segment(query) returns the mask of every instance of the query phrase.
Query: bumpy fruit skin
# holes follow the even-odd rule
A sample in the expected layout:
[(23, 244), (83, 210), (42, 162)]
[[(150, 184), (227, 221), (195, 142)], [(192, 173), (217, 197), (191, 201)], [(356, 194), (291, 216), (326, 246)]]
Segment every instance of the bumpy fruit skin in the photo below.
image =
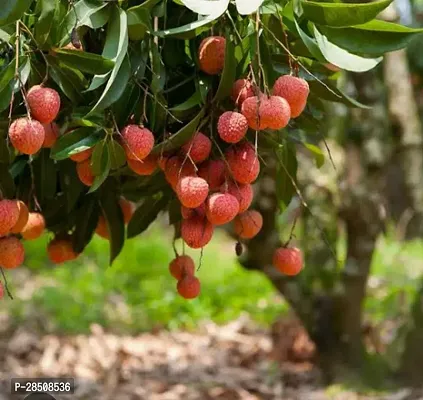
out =
[(182, 279), (178, 281), (177, 286), (177, 290), (178, 292), (183, 298), (188, 299), (193, 299), (199, 296), (201, 289), (201, 285), (199, 280), (197, 277), (190, 275), (185, 275)]
[(206, 209), (205, 202), (198, 207), (196, 208), (188, 208), (182, 205), (181, 208), (181, 215), (183, 219), (188, 219), (197, 216), (201, 217), (205, 217), (206, 213)]
[(139, 161), (147, 157), (150, 153), (154, 145), (154, 136), (151, 131), (146, 128), (143, 128), (137, 125), (131, 125), (126, 126), (122, 131), (123, 146), (125, 150), (127, 158)]
[(150, 155), (140, 161), (128, 159), (128, 165), (131, 170), (135, 173), (142, 176), (148, 176), (153, 174), (157, 167), (157, 159), (154, 155)]
[(239, 213), (242, 213), (247, 210), (250, 206), (252, 202), (254, 194), (252, 186), (249, 184), (238, 184), (231, 182), (226, 185), (222, 185), (222, 192), (226, 192), (234, 196), (238, 200), (239, 204)]
[(34, 240), (38, 238), (43, 234), (45, 227), (45, 220), (42, 214), (34, 212), (30, 212), (29, 214), (27, 223), (21, 232), (22, 237), (27, 240)]
[(267, 123), (265, 119), (265, 109), (267, 105), (268, 101), (266, 96), (260, 95), (259, 97), (257, 96), (250, 97), (245, 100), (242, 105), (241, 112), (245, 117), (250, 128), (256, 130), (263, 130), (267, 128)]
[(195, 176), (195, 167), (189, 159), (185, 160), (181, 160), (178, 156), (173, 156), (167, 160), (164, 172), (166, 179), (175, 190), (179, 180), (186, 176)]
[(271, 96), (266, 103), (265, 107), (263, 109), (263, 117), (265, 125), (269, 128), (274, 130), (278, 130), (283, 128), (287, 126), (289, 122), (291, 115), (291, 110), (287, 100), (281, 97), (277, 96)]
[(273, 89), (273, 95), (282, 97), (286, 99), (291, 109), (291, 118), (296, 118), (304, 111), (309, 93), (309, 87), (308, 83), (304, 79), (289, 75), (285, 75), (278, 78), (275, 83)]
[(199, 59), (200, 69), (204, 72), (210, 75), (216, 75), (222, 72), (224, 66), (225, 54), (225, 38), (218, 36), (210, 36), (210, 37), (203, 39), (199, 47)]
[(11, 269), (15, 268), (19, 266), (23, 263), (25, 255), (24, 248), (20, 240), (13, 236), (2, 238), (0, 240), (0, 266), (7, 269)]
[(217, 190), (223, 183), (225, 179), (226, 170), (226, 166), (224, 160), (209, 160), (201, 164), (197, 172), (198, 176), (206, 180), (209, 185), (209, 190)]
[(239, 211), (239, 203), (235, 196), (228, 193), (215, 193), (210, 196), (207, 200), (206, 205), (206, 215), (208, 220), (214, 225), (222, 225), (227, 223), (233, 220)]
[(14, 226), (17, 222), (19, 218), (19, 208), (17, 202), (14, 200), (0, 200), (0, 236), (7, 234)]
[(214, 230), (213, 226), (205, 217), (196, 216), (191, 218), (182, 220), (181, 225), (181, 236), (185, 243), (190, 247), (196, 249), (201, 248), (205, 246), (209, 243), (212, 238)]
[(258, 211), (254, 210), (248, 210), (243, 213), (239, 214), (234, 221), (234, 229), (236, 234), (241, 238), (246, 239), (250, 239), (254, 237), (258, 234), (261, 229), (263, 225), (263, 220), (262, 216)]
[(81, 152), (74, 154), (70, 156), (70, 159), (78, 163), (80, 163), (90, 158), (93, 152), (93, 148), (89, 148), (85, 150), (84, 150)]
[(179, 281), (186, 275), (195, 275), (195, 265), (193, 260), (190, 256), (186, 255), (180, 255), (171, 261), (169, 265), (169, 270), (172, 276)]
[(183, 154), (188, 154), (194, 163), (201, 163), (209, 157), (211, 151), (212, 145), (211, 140), (207, 136), (200, 132), (196, 132), (190, 141), (185, 144), (182, 148)]
[(20, 153), (31, 155), (37, 153), (41, 148), (43, 144), (45, 137), (45, 131), (43, 126), (39, 121), (32, 119), (31, 121), (27, 118), (19, 118), (13, 122), (10, 126), (9, 131), (9, 137), (12, 144)]
[(92, 170), (91, 163), (90, 165), (91, 161), (92, 160), (88, 159), (82, 162), (78, 163), (77, 162), (76, 168), (78, 177), (83, 184), (87, 186), (91, 186), (93, 184), (95, 177)]
[(59, 133), (59, 128), (57, 124), (53, 122), (48, 124), (43, 124), (44, 129), (45, 133), (44, 141), (42, 145), (43, 148), (52, 148), (55, 143), (56, 143)]
[(206, 199), (208, 195), (209, 191), (209, 187), (207, 183), (204, 179), (197, 177), (188, 176), (180, 179), (177, 185), (176, 190), (177, 195), (182, 205), (188, 208), (196, 208), (200, 206)]
[(36, 85), (29, 90), (27, 94), (27, 102), (30, 109), (31, 115), (36, 119), (42, 123), (50, 123), (55, 120), (59, 112), (61, 103), (59, 94), (56, 90), (49, 88), (42, 87), (41, 85)]
[(119, 201), (120, 206), (122, 210), (124, 222), (126, 224), (128, 224), (131, 219), (134, 212), (134, 207), (133, 203), (123, 198), (122, 197)]
[(231, 97), (232, 99), (238, 107), (241, 107), (243, 103), (247, 98), (255, 96), (255, 92), (253, 84), (248, 80), (246, 79), (240, 79), (236, 81), (235, 82), (232, 88)]
[(225, 155), (229, 168), (229, 173), (232, 173), (233, 178), (239, 183), (244, 184), (249, 184), (255, 181), (260, 171), (260, 163), (253, 146), (247, 141), (228, 150)]
[(219, 119), (217, 128), (219, 135), (224, 142), (231, 143), (238, 143), (246, 134), (248, 130), (248, 122), (246, 118), (243, 114), (236, 112), (227, 111), (222, 114)]
[(24, 202), (20, 201), (16, 201), (17, 206), (19, 211), (19, 216), (17, 221), (13, 227), (11, 228), (10, 233), (16, 234), (21, 232), (27, 223), (28, 221), (29, 216), (29, 212), (28, 208)]
[(100, 236), (105, 239), (110, 239), (110, 236), (106, 220), (103, 215), (100, 215), (99, 218), (95, 232)]
[(297, 248), (284, 248), (282, 247), (275, 250), (273, 257), (273, 265), (281, 272), (286, 275), (290, 276), (294, 276), (298, 274), (302, 270), (303, 266), (303, 260), (301, 251)]
[(70, 240), (62, 239), (54, 239), (48, 244), (47, 249), (48, 257), (51, 262), (55, 264), (59, 264), (76, 259), (79, 255), (73, 249), (72, 243)]

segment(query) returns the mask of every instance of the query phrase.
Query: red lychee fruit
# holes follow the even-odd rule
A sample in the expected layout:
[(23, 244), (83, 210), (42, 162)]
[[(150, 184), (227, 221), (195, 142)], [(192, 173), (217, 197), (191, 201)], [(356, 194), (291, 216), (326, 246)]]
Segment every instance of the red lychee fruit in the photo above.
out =
[(281, 272), (286, 275), (291, 276), (297, 275), (301, 271), (303, 267), (303, 260), (301, 251), (297, 248), (287, 248), (281, 247), (276, 249), (273, 256), (273, 265)]
[(57, 124), (53, 122), (48, 124), (43, 124), (44, 129), (45, 133), (44, 141), (42, 145), (43, 148), (52, 148), (53, 146), (56, 142), (59, 135), (59, 128)]
[(265, 95), (261, 95), (257, 96), (250, 97), (245, 100), (242, 105), (241, 111), (247, 121), (248, 125), (251, 129), (258, 130), (263, 130), (267, 128), (265, 117), (265, 111), (268, 101), (267, 97)]
[(15, 225), (18, 221), (20, 212), (16, 200), (0, 200), (0, 236), (7, 234)]
[(232, 88), (231, 99), (232, 97), (232, 99), (238, 107), (241, 107), (243, 103), (247, 98), (255, 96), (255, 90), (254, 86), (249, 80), (245, 79), (240, 79), (236, 81), (235, 82)]
[(105, 239), (110, 239), (110, 235), (107, 223), (105, 217), (102, 215), (100, 215), (98, 221), (97, 226), (95, 232), (100, 236)]
[(22, 237), (27, 240), (34, 240), (38, 238), (43, 234), (45, 227), (45, 220), (42, 214), (34, 212), (29, 212), (28, 220), (25, 226), (21, 232)]
[(174, 278), (178, 280), (182, 279), (186, 275), (195, 275), (195, 265), (193, 260), (190, 256), (186, 255), (180, 255), (171, 261), (169, 265), (169, 270), (171, 274)]
[(302, 113), (306, 106), (307, 100), (309, 93), (309, 87), (308, 83), (304, 79), (289, 75), (283, 75), (277, 79), (273, 87), (273, 95), (282, 97), (286, 99), (289, 104), (291, 111), (291, 118), (296, 118)]
[(208, 160), (200, 165), (198, 172), (198, 176), (206, 180), (209, 185), (209, 190), (218, 190), (223, 183), (225, 179), (226, 167), (224, 160)]
[(78, 163), (82, 162), (89, 159), (91, 156), (93, 152), (93, 148), (89, 148), (87, 149), (82, 151), (78, 153), (72, 154), (70, 157), (70, 159)]
[(183, 147), (182, 145), (182, 150), (184, 154), (188, 154), (194, 163), (200, 163), (208, 158), (210, 154), (212, 146), (211, 140), (207, 136), (200, 132), (197, 132)]
[(127, 158), (139, 161), (147, 157), (150, 153), (154, 146), (154, 136), (152, 132), (146, 128), (141, 127), (137, 125), (127, 125), (122, 131), (123, 146), (125, 150)]
[(228, 150), (225, 155), (229, 167), (229, 171), (237, 182), (243, 184), (248, 184), (254, 182), (260, 171), (260, 163), (253, 146), (247, 141)]
[(31, 155), (37, 153), (41, 148), (43, 144), (45, 137), (45, 131), (43, 126), (39, 121), (32, 119), (31, 121), (27, 118), (19, 118), (12, 123), (9, 128), (9, 137), (12, 144), (20, 153)]
[(234, 221), (234, 229), (236, 234), (241, 238), (246, 239), (250, 239), (254, 237), (258, 234), (261, 229), (263, 224), (263, 220), (262, 216), (258, 211), (254, 210), (247, 210), (236, 217)]
[(92, 160), (88, 159), (84, 161), (77, 163), (76, 168), (78, 177), (83, 184), (87, 186), (91, 186), (93, 184), (95, 177), (92, 170), (91, 163), (91, 161)]
[(205, 217), (206, 213), (206, 209), (205, 202), (198, 207), (196, 208), (188, 208), (182, 205), (181, 208), (181, 215), (183, 219), (188, 219), (197, 216), (201, 217)]
[(158, 158), (157, 163), (159, 168), (163, 171), (165, 170), (166, 165), (169, 158), (170, 157), (167, 157), (162, 155)]
[(206, 218), (197, 216), (182, 220), (181, 225), (181, 236), (185, 243), (190, 247), (195, 249), (203, 247), (209, 243), (213, 235), (214, 230), (213, 226)]
[(200, 69), (204, 72), (210, 75), (216, 75), (223, 71), (225, 59), (225, 38), (220, 36), (211, 36), (202, 40), (199, 47), (199, 61)]
[(45, 124), (50, 123), (55, 120), (59, 112), (61, 103), (59, 94), (56, 90), (49, 88), (44, 87), (40, 85), (36, 85), (29, 90), (27, 94), (27, 102), (30, 109), (31, 115), (37, 120)]
[(122, 197), (119, 201), (120, 206), (122, 210), (124, 222), (126, 224), (128, 224), (131, 219), (134, 212), (134, 204), (131, 202), (123, 198)]
[(188, 208), (195, 208), (200, 206), (206, 199), (208, 195), (209, 191), (209, 187), (207, 183), (204, 179), (197, 177), (187, 176), (180, 179), (177, 185), (176, 190), (177, 195), (182, 205)]
[(263, 110), (262, 117), (266, 126), (271, 129), (276, 130), (282, 129), (288, 125), (291, 116), (291, 112), (290, 107), (286, 99), (278, 96), (270, 96)]
[(219, 119), (217, 128), (219, 135), (224, 142), (231, 143), (237, 143), (244, 137), (248, 130), (248, 122), (246, 118), (243, 114), (236, 112), (227, 111), (222, 114)]
[(206, 215), (208, 220), (214, 225), (222, 225), (227, 223), (233, 220), (239, 211), (239, 203), (235, 196), (228, 193), (215, 193), (210, 196), (207, 200), (206, 205)]
[(24, 248), (20, 240), (13, 236), (9, 236), (0, 239), (0, 266), (7, 269), (11, 269), (15, 268), (19, 266), (23, 263), (25, 255)]
[(238, 200), (239, 204), (239, 213), (242, 213), (247, 210), (250, 206), (252, 202), (254, 194), (252, 186), (249, 184), (236, 184), (235, 182), (231, 182), (226, 185), (223, 185), (221, 191), (226, 192), (234, 196)]
[(27, 223), (28, 221), (29, 216), (29, 212), (28, 208), (24, 202), (20, 201), (16, 201), (17, 206), (19, 211), (19, 216), (17, 221), (13, 227), (11, 228), (10, 233), (16, 234), (21, 232)]
[(182, 279), (178, 281), (177, 286), (177, 290), (178, 292), (183, 298), (188, 299), (193, 299), (199, 296), (201, 290), (201, 286), (200, 282), (198, 278), (192, 275), (191, 275), (186, 274)]
[(73, 248), (72, 243), (69, 239), (59, 239), (54, 239), (48, 244), (47, 249), (48, 257), (51, 262), (55, 264), (59, 264), (76, 259), (80, 255), (75, 252)]
[(166, 164), (164, 172), (166, 179), (175, 190), (180, 179), (186, 176), (195, 176), (195, 167), (189, 159), (185, 160), (181, 160), (178, 156), (174, 156), (169, 158)]
[(150, 154), (150, 155), (145, 158), (141, 161), (128, 159), (128, 165), (131, 170), (137, 174), (143, 176), (148, 176), (153, 174), (157, 167), (157, 157), (154, 156)]

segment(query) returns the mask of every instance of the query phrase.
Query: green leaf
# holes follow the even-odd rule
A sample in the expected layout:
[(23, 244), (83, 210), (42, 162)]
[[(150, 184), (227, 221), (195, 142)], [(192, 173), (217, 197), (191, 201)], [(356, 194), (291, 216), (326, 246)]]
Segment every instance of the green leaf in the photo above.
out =
[(16, 179), (24, 170), (28, 164), (28, 159), (25, 155), (20, 157), (16, 158), (12, 165), (10, 166), (9, 171), (13, 179)]
[(278, 200), (281, 206), (282, 210), (287, 207), (293, 196), (296, 192), (294, 183), (296, 183), (297, 165), (295, 146), (291, 143), (285, 142), (285, 144), (276, 150), (276, 154), (278, 162), (276, 176), (276, 192)]
[(156, 95), (158, 93), (162, 91), (164, 87), (166, 75), (166, 71), (158, 48), (158, 44), (151, 42), (150, 47), (150, 55), (152, 70), (152, 78), (150, 86), (152, 93)]
[(294, 21), (295, 27), (299, 36), (304, 44), (316, 60), (323, 62), (325, 62), (325, 59), (320, 50), (319, 47), (314, 38), (312, 38), (305, 33), (302, 29), (301, 29), (295, 17)]
[[(90, 188), (88, 193), (91, 193), (97, 190), (103, 183), (107, 178), (109, 174), (111, 165), (109, 152), (107, 144), (104, 142), (98, 144), (95, 149), (93, 153), (92, 160), (92, 164), (93, 171), (96, 176), (92, 185)], [(102, 147), (100, 151), (101, 151), (100, 155), (94, 154), (98, 148)], [(95, 162), (99, 166), (94, 166)], [(97, 156), (98, 160), (94, 157)]]
[(0, 92), (1, 92), (9, 85), (11, 80), (13, 79), (15, 71), (15, 57), (8, 65), (8, 66), (1, 71), (0, 76)]
[(131, 8), (127, 10), (128, 22), (128, 32), (130, 40), (142, 40), (147, 32), (151, 32), (152, 28), (150, 11), (141, 4), (140, 6), (131, 7)]
[(53, 26), (55, 11), (60, 5), (60, 0), (37, 0), (37, 6), (41, 10), (41, 14), (37, 20), (35, 26), (35, 31), (34, 36), (38, 45), (42, 45), (47, 42), (47, 38), (48, 39)]
[(67, 159), (58, 163), (60, 183), (61, 189), (66, 199), (66, 210), (69, 214), (74, 208), (79, 198), (85, 187), (80, 180), (77, 174), (76, 169), (76, 163), (71, 160)]
[(213, 101), (219, 101), (229, 96), (231, 92), (232, 87), (236, 77), (236, 69), (237, 63), (235, 55), (235, 46), (234, 41), (229, 33), (226, 35), (225, 56), (225, 62), (218, 89), (214, 97)]
[(167, 205), (170, 199), (165, 195), (164, 195), (158, 199), (154, 198), (148, 198), (138, 207), (130, 221), (128, 225), (127, 234), (127, 238), (132, 238), (144, 232), (157, 217), (157, 216)]
[(108, 149), (110, 157), (110, 168), (113, 169), (118, 169), (124, 165), (125, 165), (126, 161), (126, 154), (124, 150), (120, 144), (116, 141), (111, 139), (108, 143)]
[(307, 19), (316, 23), (336, 27), (347, 27), (349, 26), (363, 24), (373, 19), (383, 10), (391, 4), (392, 0), (384, 0), (365, 3), (330, 3), (318, 2), (306, 0), (300, 0), (303, 12), (303, 16)]
[(302, 142), (303, 145), (311, 152), (314, 157), (316, 164), (317, 168), (320, 168), (325, 162), (325, 157), (321, 149), (317, 146), (313, 144), (309, 143)]
[(173, 134), (170, 138), (161, 143), (157, 145), (153, 148), (152, 153), (157, 155), (162, 153), (164, 151), (171, 151), (178, 148), (188, 141), (192, 136), (198, 129), (205, 112), (203, 108), (195, 118), (177, 132)]
[(91, 74), (103, 74), (107, 73), (114, 67), (115, 63), (113, 60), (107, 59), (100, 55), (77, 50), (61, 49), (55, 50), (55, 54), (60, 61), (65, 64), (72, 68)]
[(0, 163), (0, 190), (2, 194), (5, 198), (13, 198), (15, 194), (15, 184), (11, 174), (8, 168), (8, 164)]
[(360, 72), (365, 72), (375, 67), (382, 59), (382, 57), (374, 58), (365, 58), (350, 53), (332, 43), (314, 27), (314, 35), (321, 51), (327, 61), (347, 71)]
[(23, 14), (27, 11), (31, 4), (33, 0), (3, 0), (0, 9), (0, 26), (7, 25), (21, 18)]
[(94, 194), (91, 194), (84, 196), (84, 202), (77, 211), (75, 219), (76, 220), (74, 233), (72, 239), (74, 250), (78, 253), (82, 253), (85, 248), (91, 240), (93, 236), (98, 222), (99, 211), (98, 202), (98, 197)]
[(202, 96), (200, 91), (197, 87), (197, 89), (187, 100), (180, 104), (170, 109), (171, 112), (181, 112), (190, 110), (195, 107), (201, 104), (202, 102)]
[(58, 160), (62, 160), (68, 158), (70, 155), (78, 153), (92, 147), (101, 140), (103, 139), (104, 135), (101, 131), (86, 127), (82, 127), (74, 130), (74, 131), (65, 134), (58, 139), (51, 151), (51, 158)]
[(102, 141), (95, 145), (91, 158), (91, 168), (94, 175), (97, 176), (101, 174), (102, 170), (102, 163), (103, 153), (106, 146), (107, 146), (106, 139), (102, 140)]
[(423, 29), (415, 29), (392, 23), (379, 20), (374, 20), (365, 24), (359, 25), (353, 27), (340, 29), (323, 26), (318, 26), (318, 30), (324, 35), (333, 43), (344, 49), (354, 53), (373, 55), (383, 55), (384, 53), (400, 49), (406, 47), (416, 34), (421, 34)]
[(141, 88), (136, 84), (132, 81), (129, 81), (125, 88), (124, 92), (116, 102), (112, 106), (113, 112), (118, 126), (122, 126), (127, 122), (131, 115), (135, 114), (138, 109), (142, 107), (139, 102), (141, 94)]
[(46, 199), (54, 198), (57, 188), (57, 176), (56, 165), (53, 159), (51, 159), (49, 155), (50, 151), (49, 149), (42, 149), (37, 158), (32, 162), (34, 172), (35, 186), (38, 200), (42, 205)]

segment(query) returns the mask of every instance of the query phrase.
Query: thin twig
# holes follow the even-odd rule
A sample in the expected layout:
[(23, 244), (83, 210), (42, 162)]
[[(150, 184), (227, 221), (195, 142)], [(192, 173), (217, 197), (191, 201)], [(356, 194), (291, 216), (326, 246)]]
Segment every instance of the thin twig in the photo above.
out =
[(10, 299), (14, 299), (12, 295), (10, 290), (9, 289), (7, 280), (6, 276), (2, 267), (0, 267), (0, 270), (3, 277), (4, 282), (4, 286), (6, 290), (6, 292)]

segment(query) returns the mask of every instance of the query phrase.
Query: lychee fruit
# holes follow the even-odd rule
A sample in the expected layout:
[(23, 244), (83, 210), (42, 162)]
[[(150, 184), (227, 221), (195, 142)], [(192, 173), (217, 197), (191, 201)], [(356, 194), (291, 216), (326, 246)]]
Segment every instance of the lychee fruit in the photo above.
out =
[(52, 148), (56, 142), (59, 134), (59, 128), (57, 124), (53, 122), (48, 124), (43, 124), (45, 135), (44, 141), (42, 147), (45, 148)]
[(183, 161), (177, 156), (170, 157), (166, 163), (164, 172), (166, 179), (175, 190), (179, 181), (182, 177), (189, 176), (194, 176), (196, 172), (195, 167), (189, 159)]
[(247, 210), (250, 206), (252, 202), (254, 194), (252, 186), (249, 184), (238, 184), (231, 182), (226, 185), (222, 185), (222, 192), (226, 192), (234, 196), (238, 200), (239, 204), (239, 213), (242, 213)]
[(206, 214), (208, 221), (214, 225), (222, 225), (227, 223), (233, 220), (239, 211), (239, 203), (235, 196), (228, 193), (215, 193), (210, 196), (207, 200), (206, 205)]
[(182, 145), (182, 150), (185, 154), (189, 154), (191, 160), (195, 163), (201, 163), (209, 157), (211, 151), (212, 145), (211, 140), (207, 136), (200, 132), (197, 132), (183, 147)]
[(287, 248), (281, 247), (276, 249), (273, 256), (273, 265), (281, 272), (286, 275), (291, 276), (297, 275), (301, 271), (303, 267), (303, 260), (301, 251), (297, 248)]
[(260, 171), (260, 163), (253, 146), (247, 141), (228, 150), (225, 154), (227, 162), (229, 167), (229, 171), (237, 182), (243, 184), (248, 184), (255, 181)]
[(266, 121), (264, 117), (266, 115), (265, 110), (268, 105), (268, 100), (265, 95), (256, 96), (250, 97), (245, 100), (242, 105), (241, 111), (247, 121), (248, 125), (251, 129), (258, 130), (263, 130), (267, 128)]
[(27, 102), (30, 109), (31, 115), (37, 120), (45, 124), (50, 123), (55, 120), (59, 112), (61, 103), (59, 94), (56, 90), (49, 88), (44, 87), (40, 85), (36, 85), (29, 90), (27, 94)]
[(226, 168), (225, 161), (218, 159), (220, 160), (209, 160), (201, 164), (197, 172), (199, 177), (205, 179), (209, 186), (209, 190), (217, 190), (223, 183), (225, 179)]
[(225, 57), (225, 38), (220, 36), (211, 36), (202, 40), (199, 47), (199, 61), (200, 69), (204, 72), (210, 75), (216, 75), (222, 72), (224, 67)]
[(162, 155), (158, 158), (157, 163), (158, 167), (163, 171), (165, 170), (166, 164), (169, 158), (170, 157), (167, 157)]
[(262, 117), (266, 126), (271, 129), (276, 130), (282, 129), (288, 125), (291, 116), (291, 112), (290, 107), (286, 99), (278, 96), (270, 96), (267, 102), (265, 107), (263, 108), (263, 112)]
[(171, 274), (174, 278), (178, 280), (182, 279), (186, 275), (195, 275), (195, 265), (193, 260), (190, 256), (186, 255), (180, 255), (171, 261), (169, 265), (169, 270)]
[(137, 174), (143, 176), (148, 176), (153, 174), (157, 167), (157, 159), (154, 155), (150, 155), (140, 161), (128, 159), (128, 165), (131, 170)]
[(247, 210), (236, 217), (234, 221), (234, 229), (236, 234), (241, 238), (246, 239), (250, 239), (254, 237), (258, 234), (261, 229), (263, 225), (263, 220), (262, 216), (258, 211), (254, 210)]
[(42, 147), (45, 137), (45, 130), (42, 124), (37, 120), (26, 118), (19, 118), (12, 123), (9, 128), (9, 137), (12, 144), (20, 153), (31, 155), (37, 153)]
[(22, 237), (27, 240), (34, 240), (38, 238), (43, 234), (45, 227), (45, 220), (42, 214), (34, 212), (29, 212), (28, 220), (25, 226), (21, 232)]
[(103, 238), (106, 239), (110, 239), (110, 235), (107, 223), (105, 217), (102, 215), (100, 215), (98, 221), (97, 226), (95, 230), (96, 234), (97, 234)]
[(123, 198), (122, 197), (119, 201), (120, 206), (122, 210), (124, 222), (126, 224), (128, 224), (131, 219), (134, 212), (134, 207), (133, 203)]
[(24, 202), (20, 201), (16, 201), (17, 206), (19, 211), (19, 216), (17, 221), (13, 227), (11, 228), (10, 233), (16, 234), (21, 232), (27, 223), (28, 221), (29, 216), (29, 212), (28, 208)]
[(95, 177), (92, 170), (91, 163), (91, 161), (92, 160), (88, 159), (84, 161), (77, 163), (76, 168), (77, 174), (80, 180), (83, 184), (87, 186), (91, 186), (93, 184)]
[(48, 244), (47, 249), (48, 257), (51, 262), (55, 264), (59, 264), (76, 259), (79, 255), (74, 250), (71, 241), (66, 239), (61, 239), (55, 238)]
[(190, 208), (195, 208), (200, 206), (206, 199), (208, 195), (209, 191), (209, 187), (207, 183), (204, 179), (197, 177), (187, 176), (180, 179), (176, 187), (176, 192), (179, 199), (183, 206)]
[(89, 159), (91, 156), (93, 152), (93, 148), (89, 148), (82, 151), (71, 155), (70, 158), (72, 160), (78, 163), (82, 162)]
[(232, 88), (231, 97), (232, 99), (238, 107), (241, 107), (243, 103), (247, 98), (255, 96), (255, 88), (254, 86), (249, 80), (245, 79), (240, 79), (236, 81), (235, 82)]
[(237, 143), (244, 137), (248, 130), (248, 122), (246, 118), (243, 114), (236, 112), (226, 111), (219, 117), (217, 129), (220, 137), (224, 141), (228, 143)]
[(300, 78), (290, 75), (283, 75), (277, 79), (273, 87), (273, 95), (282, 97), (286, 99), (289, 104), (291, 111), (291, 118), (296, 118), (302, 113), (306, 106), (307, 100), (309, 93), (309, 87), (308, 83), (304, 79)]
[(178, 292), (183, 298), (188, 299), (193, 299), (199, 296), (201, 290), (201, 286), (200, 282), (198, 278), (192, 275), (191, 275), (186, 274), (182, 279), (178, 281), (177, 286), (177, 290)]
[(147, 157), (150, 153), (154, 146), (154, 135), (149, 129), (141, 127), (140, 126), (131, 124), (126, 126), (121, 133), (123, 141), (123, 146), (125, 150), (127, 158), (139, 161)]
[(213, 235), (214, 230), (213, 225), (205, 218), (200, 216), (196, 216), (188, 219), (184, 219), (181, 223), (181, 236), (185, 243), (190, 247), (196, 249), (203, 247), (209, 243)]
[(181, 208), (181, 215), (183, 219), (187, 219), (191, 218), (195, 216), (205, 217), (206, 213), (206, 209), (205, 202), (198, 207), (194, 208), (188, 208), (182, 205)]
[(0, 200), (0, 236), (7, 234), (15, 225), (18, 221), (20, 212), (16, 200)]
[(25, 255), (24, 248), (20, 240), (13, 236), (9, 236), (0, 239), (0, 266), (7, 269), (11, 269), (15, 268), (19, 266), (23, 263)]

